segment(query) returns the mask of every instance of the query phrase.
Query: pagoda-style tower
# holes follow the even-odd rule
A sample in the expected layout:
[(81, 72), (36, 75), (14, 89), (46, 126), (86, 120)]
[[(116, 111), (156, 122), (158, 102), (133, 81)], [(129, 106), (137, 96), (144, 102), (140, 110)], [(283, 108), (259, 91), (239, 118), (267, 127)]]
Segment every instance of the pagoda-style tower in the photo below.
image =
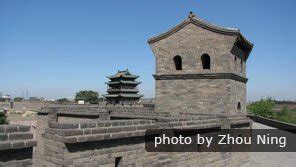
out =
[(110, 81), (105, 83), (108, 85), (108, 86), (107, 92), (109, 93), (103, 96), (106, 98), (107, 104), (111, 104), (115, 105), (116, 104), (127, 105), (131, 105), (136, 104), (143, 95), (137, 93), (140, 91), (137, 88), (137, 84), (138, 86), (141, 82), (136, 81), (136, 79), (140, 76), (134, 75), (132, 75), (128, 70), (120, 71), (119, 71), (114, 75), (106, 77), (110, 79)]

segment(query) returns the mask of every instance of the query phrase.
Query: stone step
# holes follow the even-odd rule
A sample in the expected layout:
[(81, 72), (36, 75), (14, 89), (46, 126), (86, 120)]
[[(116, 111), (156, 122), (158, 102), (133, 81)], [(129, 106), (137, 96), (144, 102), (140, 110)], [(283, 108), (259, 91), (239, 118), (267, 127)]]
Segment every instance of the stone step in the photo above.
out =
[(247, 117), (231, 117), (227, 119), (231, 120), (242, 119), (250, 119)]
[(192, 121), (176, 122), (171, 122), (171, 124), (179, 126), (183, 125), (184, 126), (196, 125), (200, 125), (214, 123), (220, 123), (220, 120), (216, 119), (208, 119), (206, 120), (198, 120)]
[(131, 137), (144, 136), (145, 134), (145, 130), (138, 130), (140, 131), (125, 132), (111, 133), (99, 134), (81, 135), (75, 136), (59, 137), (59, 141), (66, 143), (75, 143), (84, 142), (99, 141), (103, 140), (118, 139), (122, 138)]
[(211, 123), (207, 124), (199, 125), (183, 126), (177, 126), (173, 128), (186, 129), (202, 129), (213, 128), (217, 128), (221, 127), (221, 123)]
[(241, 119), (243, 120), (234, 120), (229, 122), (232, 124), (239, 124), (250, 123), (250, 120), (243, 119), (245, 120)]
[(76, 136), (81, 135), (100, 134), (112, 133), (127, 132), (131, 132), (141, 130), (152, 129), (156, 129), (158, 126), (154, 124), (140, 124), (138, 125), (123, 126), (105, 127), (90, 128), (82, 129), (51, 129), (49, 128), (45, 129), (45, 131), (52, 134), (56, 134), (60, 136)]
[(3, 142), (0, 143), (0, 150), (18, 149), (26, 148), (31, 147), (33, 147), (37, 145), (37, 141), (32, 139), (28, 140), (11, 140)]
[(31, 127), (30, 126), (20, 125), (0, 125), (0, 133), (8, 133), (23, 132), (29, 132)]
[(229, 118), (229, 121), (233, 121), (242, 120), (246, 120), (250, 121), (251, 119), (247, 117), (238, 117), (236, 118)]
[(200, 124), (207, 123), (216, 123), (221, 121), (218, 119), (204, 119), (206, 120), (192, 121), (187, 121), (190, 122), (199, 122)]
[(20, 132), (16, 133), (6, 133), (0, 134), (0, 141), (16, 140), (22, 140), (31, 139), (33, 138), (33, 134), (28, 132)]
[(91, 128), (110, 127), (122, 126), (129, 125), (127, 126), (135, 125), (139, 125), (154, 124), (155, 121), (153, 120), (141, 119), (129, 119), (125, 120), (116, 120), (98, 121), (94, 121), (79, 123), (65, 123), (53, 122), (49, 122), (49, 128), (58, 129), (83, 129)]

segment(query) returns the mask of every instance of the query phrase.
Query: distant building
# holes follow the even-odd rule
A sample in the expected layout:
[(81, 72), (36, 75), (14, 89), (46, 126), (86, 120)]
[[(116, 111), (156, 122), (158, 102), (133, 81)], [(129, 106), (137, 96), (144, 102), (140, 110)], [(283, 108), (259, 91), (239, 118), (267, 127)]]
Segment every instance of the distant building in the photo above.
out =
[(85, 101), (83, 100), (77, 100), (77, 103), (81, 105), (85, 104)]
[(84, 105), (86, 100), (85, 98), (77, 98), (76, 101), (77, 99), (77, 104)]
[(55, 99), (44, 99), (44, 101), (49, 102), (53, 102), (57, 100)]
[(32, 101), (39, 101), (40, 99), (36, 97), (30, 97), (29, 100)]
[(9, 102), (11, 100), (11, 96), (9, 95), (4, 95), (0, 97), (1, 101)]
[(131, 74), (128, 70), (123, 70), (125, 71), (119, 71), (114, 75), (106, 77), (110, 79), (110, 81), (106, 83), (108, 85), (108, 89), (107, 92), (109, 93), (103, 96), (106, 98), (107, 104), (112, 104), (131, 105), (136, 104), (143, 95), (137, 93), (140, 91), (136, 88), (141, 82), (136, 81), (136, 80), (139, 76)]

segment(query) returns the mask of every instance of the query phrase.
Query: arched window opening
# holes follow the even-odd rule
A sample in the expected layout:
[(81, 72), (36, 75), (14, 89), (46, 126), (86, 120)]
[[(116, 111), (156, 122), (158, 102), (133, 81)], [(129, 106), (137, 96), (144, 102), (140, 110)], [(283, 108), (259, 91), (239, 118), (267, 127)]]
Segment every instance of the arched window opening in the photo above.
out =
[(237, 110), (241, 110), (241, 103), (239, 102), (238, 101)]
[(240, 64), (241, 62), (241, 74), (243, 71), (243, 61), (241, 60)]
[(182, 70), (182, 58), (178, 55), (173, 58), (175, 65), (176, 70)]
[(211, 59), (210, 61), (210, 56), (207, 54), (203, 54), (201, 57), (201, 58), (203, 69), (210, 69)]
[(235, 56), (235, 61), (237, 61), (237, 56)]

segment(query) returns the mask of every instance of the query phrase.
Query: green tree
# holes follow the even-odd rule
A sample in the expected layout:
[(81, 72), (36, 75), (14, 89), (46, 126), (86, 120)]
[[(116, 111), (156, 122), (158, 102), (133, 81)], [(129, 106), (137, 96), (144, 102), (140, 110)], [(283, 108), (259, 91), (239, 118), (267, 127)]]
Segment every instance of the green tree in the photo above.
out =
[(290, 112), (287, 106), (284, 106), (280, 112), (278, 112), (276, 116), (280, 117), (285, 116), (290, 116)]
[(270, 98), (265, 98), (267, 99), (262, 99), (259, 101), (251, 103), (247, 108), (248, 110), (252, 112), (256, 115), (266, 117), (272, 117), (273, 113), (273, 109), (275, 105), (274, 100), (273, 100)]
[(6, 116), (4, 112), (0, 111), (0, 124), (8, 124), (7, 116)]
[(60, 98), (62, 99), (57, 99), (57, 102), (63, 104), (71, 102), (66, 98)]
[(85, 100), (85, 102), (89, 102), (91, 104), (98, 104), (99, 100), (99, 93), (95, 91), (89, 90), (83, 90), (85, 91), (80, 91), (76, 93), (75, 99), (77, 102), (80, 98), (81, 99)]
[(20, 102), (24, 99), (21, 97), (15, 97), (14, 100), (16, 102)]

